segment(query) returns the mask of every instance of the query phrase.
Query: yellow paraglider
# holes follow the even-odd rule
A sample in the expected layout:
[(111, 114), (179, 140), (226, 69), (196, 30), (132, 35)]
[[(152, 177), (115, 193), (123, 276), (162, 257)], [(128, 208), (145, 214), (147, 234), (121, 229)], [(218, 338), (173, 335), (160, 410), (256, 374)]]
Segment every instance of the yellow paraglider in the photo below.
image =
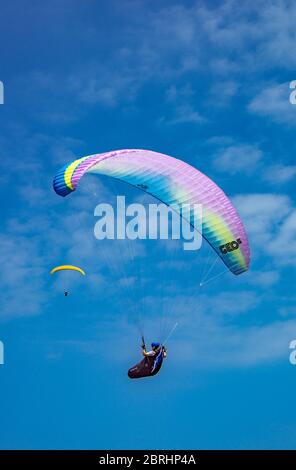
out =
[[(57, 272), (62, 271), (76, 271), (80, 273), (81, 275), (85, 276), (86, 274), (84, 270), (76, 266), (70, 265), (61, 265), (54, 268), (50, 271), (51, 276), (52, 275)], [(64, 292), (65, 297), (66, 296), (68, 296), (68, 292), (66, 289)]]
[(85, 271), (82, 269), (78, 267), (71, 265), (63, 265), (53, 268), (50, 272), (50, 274), (54, 274), (56, 272), (66, 270), (71, 270), (80, 272), (83, 275), (85, 275)]

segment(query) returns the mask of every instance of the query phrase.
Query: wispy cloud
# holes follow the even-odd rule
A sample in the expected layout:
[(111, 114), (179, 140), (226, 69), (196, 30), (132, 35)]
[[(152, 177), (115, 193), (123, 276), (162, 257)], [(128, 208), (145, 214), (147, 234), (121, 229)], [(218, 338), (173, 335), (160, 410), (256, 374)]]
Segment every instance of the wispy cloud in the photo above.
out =
[(27, 316), (39, 314), (42, 306), (47, 298), (45, 287), (45, 274), (44, 259), (42, 255), (41, 246), (32, 238), (27, 238), (27, 233), (26, 235), (12, 233), (1, 236), (0, 251), (0, 255), (1, 271), (0, 275), (1, 289), (1, 307), (0, 320), (10, 319), (14, 317)]
[(191, 85), (187, 83), (179, 87), (175, 85), (170, 85), (166, 92), (166, 100), (172, 113), (168, 116), (162, 116), (158, 121), (159, 123), (164, 124), (174, 125), (186, 123), (199, 124), (206, 122), (206, 119), (201, 113), (198, 109), (198, 101), (195, 93)]
[(191, 104), (187, 103), (188, 104), (181, 104), (176, 106), (174, 110), (174, 115), (167, 118), (163, 117), (159, 119), (159, 123), (163, 124), (172, 125), (182, 124), (187, 123), (196, 124), (200, 124), (206, 121), (206, 120)]
[[(114, 16), (122, 18), (117, 33), (119, 38), (105, 54), (79, 56), (81, 61), (74, 61), (64, 74), (48, 72), (44, 69), (34, 70), (19, 79), (17, 88), (22, 90), (21, 101), (29, 100), (33, 93), (41, 98), (32, 105), (32, 115), (50, 124), (68, 124), (86, 116), (99, 106), (103, 108), (114, 108), (123, 104), (137, 108), (136, 100), (148, 84), (153, 86), (157, 83), (165, 90), (177, 84), (182, 87), (185, 80), (196, 92), (202, 82), (207, 94), (203, 93), (203, 103), (188, 99), (182, 104), (176, 102), (172, 120), (178, 123), (190, 122), (201, 123), (207, 120), (206, 112), (202, 110), (201, 105), (206, 109), (210, 97), (216, 106), (226, 105), (238, 92), (249, 97), (254, 91), (254, 75), (262, 90), (250, 101), (249, 110), (287, 123), (291, 121), (293, 110), (283, 100), (285, 92), (279, 86), (264, 82), (266, 69), (277, 70), (279, 62), (284, 68), (295, 70), (295, 60), (292, 50), (296, 9), (293, 2), (277, 0), (270, 5), (263, 0), (255, 7), (248, 2), (240, 2), (239, 8), (233, 0), (228, 0), (213, 7), (196, 1), (189, 5), (173, 4), (152, 9), (145, 3), (131, 2), (123, 6), (117, 3), (114, 7)], [(81, 28), (80, 19), (72, 26), (77, 32), (77, 40), (89, 45), (89, 50), (94, 51), (94, 44), (102, 42), (102, 31), (91, 24), (87, 29)], [(165, 92), (159, 97), (165, 102)], [(205, 84), (204, 76), (209, 77)]]
[(271, 255), (276, 255), (281, 252), (281, 257), (277, 257), (279, 265), (289, 265), (296, 266), (296, 210), (294, 210), (289, 216), (285, 218), (280, 227), (274, 238), (270, 242), (267, 248)]
[(235, 203), (238, 208), (246, 226), (252, 245), (257, 248), (255, 252), (257, 256), (266, 254), (276, 260), (277, 267), (287, 265), (295, 265), (296, 227), (296, 210), (288, 196), (273, 194), (250, 194), (248, 195), (241, 195), (234, 198)]
[(185, 356), (188, 361), (195, 361), (194, 358), (198, 357), (200, 367), (218, 366), (231, 367), (247, 367), (284, 360), (288, 361), (289, 353), (289, 344), (293, 337), (293, 333), (296, 329), (296, 320), (289, 320), (287, 321), (277, 321), (267, 325), (247, 328), (224, 327), (210, 323), (200, 329), (192, 328), (190, 336), (186, 345), (183, 350), (183, 360)]
[(291, 104), (289, 99), (290, 93), (289, 84), (270, 84), (266, 83), (263, 88), (258, 93), (251, 101), (248, 106), (249, 111), (258, 115), (269, 118), (276, 122), (290, 126), (294, 126), (296, 121), (296, 107)]
[(260, 271), (251, 271), (250, 275), (248, 279), (249, 284), (250, 284), (258, 288), (259, 287), (264, 288), (262, 289), (267, 289), (274, 286), (279, 282), (280, 278), (280, 272), (276, 270), (269, 270), (265, 271), (264, 270)]
[(232, 145), (222, 149), (216, 154), (214, 158), (214, 162), (215, 168), (221, 171), (233, 174), (242, 172), (247, 174), (251, 174), (256, 170), (258, 165), (263, 157), (263, 153), (260, 149), (255, 146), (246, 144), (238, 144), (236, 145)]
[(296, 176), (296, 166), (292, 165), (276, 164), (277, 165), (272, 165), (266, 168), (265, 169), (263, 173), (263, 178), (267, 181), (272, 184), (279, 185), (283, 185), (292, 181)]

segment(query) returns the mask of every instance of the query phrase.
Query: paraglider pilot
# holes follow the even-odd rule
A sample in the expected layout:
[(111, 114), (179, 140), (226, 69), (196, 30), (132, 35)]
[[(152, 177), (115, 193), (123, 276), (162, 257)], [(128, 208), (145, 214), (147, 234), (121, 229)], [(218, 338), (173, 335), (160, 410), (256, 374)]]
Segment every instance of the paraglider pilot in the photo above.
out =
[(163, 358), (166, 358), (167, 356), (167, 352), (165, 346), (161, 346), (160, 343), (156, 342), (152, 342), (151, 345), (151, 350), (147, 352), (146, 349), (144, 342), (143, 341), (142, 348), (142, 352), (144, 357), (153, 357), (157, 356), (160, 351), (162, 350)]
[(159, 343), (155, 342), (154, 341), (151, 345), (152, 350), (148, 351), (146, 349), (144, 338), (142, 338), (142, 351), (144, 358), (142, 361), (133, 367), (128, 371), (128, 376), (132, 379), (147, 377), (156, 375), (159, 371), (163, 363), (163, 359), (167, 357), (167, 352), (165, 347)]

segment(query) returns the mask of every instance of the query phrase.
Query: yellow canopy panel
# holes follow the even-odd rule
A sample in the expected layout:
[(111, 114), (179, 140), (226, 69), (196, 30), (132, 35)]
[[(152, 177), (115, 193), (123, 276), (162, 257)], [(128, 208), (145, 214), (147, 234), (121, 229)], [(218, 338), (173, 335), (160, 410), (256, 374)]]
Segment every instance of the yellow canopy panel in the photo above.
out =
[(76, 266), (70, 265), (61, 265), (52, 269), (50, 272), (51, 275), (59, 271), (68, 270), (77, 271), (81, 273), (83, 275), (85, 275), (85, 271), (82, 269)]

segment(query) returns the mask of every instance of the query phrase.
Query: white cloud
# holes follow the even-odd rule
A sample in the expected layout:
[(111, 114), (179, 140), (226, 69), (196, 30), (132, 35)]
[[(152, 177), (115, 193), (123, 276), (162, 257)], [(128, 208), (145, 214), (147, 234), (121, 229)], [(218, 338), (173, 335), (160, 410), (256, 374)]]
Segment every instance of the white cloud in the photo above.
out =
[(291, 265), (296, 266), (296, 210), (292, 210), (294, 211), (284, 220), (280, 226), (278, 231), (269, 244), (267, 248), (270, 254), (277, 257), (278, 263), (280, 265)]
[[(31, 95), (39, 92), (38, 108), (33, 110), (33, 115), (52, 123), (66, 123), (78, 119), (90, 109), (98, 105), (113, 107), (123, 103), (133, 103), (144, 86), (156, 82), (161, 86), (167, 87), (173, 83), (184, 80), (197, 84), (200, 77), (197, 73), (201, 73), (201, 80), (209, 70), (215, 74), (215, 83), (211, 80), (208, 87), (220, 97), (219, 104), (233, 96), (243, 84), (242, 78), (254, 80), (254, 74), (264, 80), (266, 68), (277, 69), (279, 65), (295, 71), (295, 55), (293, 50), (296, 9), (294, 2), (277, 0), (271, 2), (260, 0), (254, 6), (251, 2), (243, 1), (238, 5), (234, 0), (227, 0), (213, 5), (196, 1), (188, 5), (178, 4), (159, 5), (152, 9), (144, 2), (117, 3), (113, 13), (121, 19), (114, 36), (115, 40), (105, 47), (103, 55), (98, 47), (98, 57), (86, 55), (85, 60), (73, 61), (73, 67), (66, 76), (59, 76), (38, 71), (32, 71), (27, 78), (22, 76), (15, 88), (21, 89), (21, 96), (32, 104)], [(103, 34), (110, 35), (110, 31), (96, 31), (96, 27), (81, 28), (80, 19), (78, 14), (76, 27), (77, 39), (92, 51), (95, 43), (100, 43)], [(191, 116), (191, 122), (199, 122), (201, 113), (196, 111), (197, 105), (188, 99), (186, 106), (192, 106), (193, 112), (186, 112), (186, 116)], [(48, 100), (56, 105), (54, 112), (49, 111)], [(252, 105), (263, 111), (257, 98)], [(65, 107), (65, 97), (71, 100), (71, 107)]]
[(293, 180), (296, 176), (296, 165), (290, 165), (279, 164), (275, 165), (272, 165), (265, 169), (263, 176), (265, 180), (273, 184), (280, 185), (288, 183)]
[(277, 230), (279, 225), (287, 216), (291, 212), (292, 208), (291, 202), (288, 196), (269, 193), (256, 193), (254, 194), (238, 195), (233, 198), (233, 201), (238, 210), (241, 217), (244, 222), (248, 233), (256, 244), (263, 245), (270, 241)]
[(255, 146), (244, 144), (239, 145), (232, 145), (222, 150), (215, 155), (214, 162), (215, 168), (221, 171), (233, 174), (240, 172), (243, 172), (247, 174), (250, 174), (255, 171), (258, 165), (262, 159), (263, 155), (262, 151)]
[(1, 293), (1, 306), (0, 319), (4, 320), (15, 317), (35, 315), (40, 313), (42, 306), (46, 300), (47, 296), (45, 286), (45, 274), (44, 261), (41, 250), (41, 247), (34, 238), (27, 238), (26, 235), (11, 233), (0, 236), (0, 259), (1, 269), (0, 273)]
[(244, 222), (250, 241), (253, 253), (256, 257), (265, 254), (276, 263), (277, 268), (286, 265), (296, 265), (296, 209), (292, 204), (288, 196), (272, 194), (249, 194), (234, 197), (233, 200)]
[(197, 108), (195, 94), (190, 84), (186, 84), (179, 87), (172, 85), (167, 89), (166, 94), (166, 99), (169, 104), (174, 106), (170, 117), (162, 116), (158, 121), (159, 123), (163, 123), (171, 125), (186, 123), (200, 124), (206, 121), (206, 120), (198, 110)]
[(188, 103), (185, 103), (181, 105), (176, 105), (174, 112), (174, 116), (167, 118), (164, 117), (160, 118), (159, 122), (171, 125), (187, 123), (200, 124), (207, 120), (199, 113), (199, 111), (194, 108), (194, 106)]
[(248, 279), (249, 284), (266, 289), (273, 286), (279, 282), (280, 278), (280, 274), (278, 271), (274, 270), (264, 271), (265, 270), (261, 271), (251, 271), (249, 276)]
[(261, 116), (269, 117), (276, 122), (283, 123), (287, 125), (294, 126), (296, 121), (296, 106), (291, 105), (289, 98), (291, 90), (290, 91), (288, 83), (282, 84), (270, 84), (266, 83), (263, 88), (251, 101), (248, 106), (249, 111), (257, 114)]
[(262, 2), (260, 10), (258, 27), (259, 29), (259, 38), (258, 59), (261, 59), (267, 67), (273, 66), (280, 67), (292, 70), (295, 69), (296, 63), (295, 55), (291, 46), (294, 40), (295, 34), (296, 10), (295, 2), (287, 0), (277, 0), (272, 2)]
[[(253, 310), (260, 302), (260, 299), (256, 293), (252, 291), (236, 291), (233, 295), (229, 292), (217, 292), (215, 296), (210, 296), (200, 297), (199, 301), (204, 304), (204, 310), (209, 314), (216, 315), (220, 317), (224, 315), (231, 316), (235, 316), (246, 313)], [(234, 301), (234, 299), (239, 299), (239, 301)]]
[(223, 81), (219, 81), (213, 85), (212, 89), (210, 92), (211, 96), (210, 105), (213, 106), (223, 106), (228, 105), (231, 100), (238, 92), (239, 84), (233, 80), (225, 80)]
[(221, 135), (217, 135), (207, 139), (206, 143), (209, 145), (225, 147), (230, 146), (235, 143), (233, 137), (229, 136)]
[(295, 69), (296, 60), (292, 45), (294, 40), (296, 13), (296, 7), (294, 1), (277, 0), (270, 2), (262, 0), (254, 4), (250, 2), (242, 2), (238, 5), (236, 1), (230, 0), (225, 2), (218, 8), (203, 7), (195, 11), (202, 17), (204, 35), (214, 44), (219, 44), (219, 51), (214, 58), (215, 63), (218, 59), (220, 50), (224, 53), (220, 55), (232, 60), (240, 70), (244, 70), (248, 73), (259, 73), (280, 66), (291, 70)]

